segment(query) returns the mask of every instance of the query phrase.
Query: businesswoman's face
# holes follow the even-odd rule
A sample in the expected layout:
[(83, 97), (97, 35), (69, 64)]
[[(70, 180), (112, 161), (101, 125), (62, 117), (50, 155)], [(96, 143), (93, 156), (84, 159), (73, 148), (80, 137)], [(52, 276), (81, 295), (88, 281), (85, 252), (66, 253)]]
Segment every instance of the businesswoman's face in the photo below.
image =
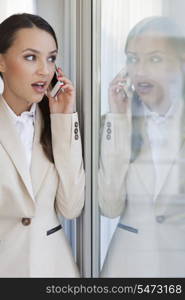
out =
[(126, 53), (127, 57), (127, 63), (128, 73), (136, 91), (140, 98), (146, 105), (155, 110), (159, 105), (164, 107), (164, 111), (168, 109), (171, 103), (177, 99), (182, 98), (183, 83), (182, 68), (181, 62), (174, 48), (170, 43), (170, 41), (158, 32), (152, 31), (154, 32), (146, 32), (134, 38), (129, 41)]
[(33, 28), (27, 28), (21, 29), (16, 33), (15, 38), (10, 48), (5, 53), (0, 55), (0, 61), (4, 84), (4, 90), (3, 94), (6, 100), (7, 99), (11, 98), (18, 101), (23, 101), (30, 104), (41, 101), (45, 93), (54, 74), (55, 68), (55, 61), (57, 53), (57, 47), (54, 39), (51, 34), (34, 26)]

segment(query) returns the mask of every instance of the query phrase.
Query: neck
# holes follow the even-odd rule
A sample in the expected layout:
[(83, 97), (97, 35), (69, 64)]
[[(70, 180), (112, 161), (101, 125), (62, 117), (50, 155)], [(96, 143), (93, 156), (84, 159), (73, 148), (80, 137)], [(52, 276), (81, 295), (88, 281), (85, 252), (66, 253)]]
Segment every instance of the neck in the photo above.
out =
[(17, 116), (22, 115), (20, 114), (26, 111), (29, 111), (31, 109), (32, 103), (26, 102), (25, 100), (18, 98), (15, 96), (11, 97), (11, 95), (9, 95), (4, 89), (4, 92), (2, 94), (3, 97), (7, 103)]
[(167, 101), (169, 102), (165, 102), (149, 105), (147, 105), (151, 111), (158, 113), (160, 115), (165, 115), (169, 109), (171, 105), (171, 102)]

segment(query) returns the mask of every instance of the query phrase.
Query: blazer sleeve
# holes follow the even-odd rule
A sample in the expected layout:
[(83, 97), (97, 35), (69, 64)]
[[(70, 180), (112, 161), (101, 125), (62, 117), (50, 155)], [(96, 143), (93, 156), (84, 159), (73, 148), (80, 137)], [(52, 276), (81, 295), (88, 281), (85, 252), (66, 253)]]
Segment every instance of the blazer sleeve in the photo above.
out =
[(99, 176), (98, 180), (99, 190), (99, 203), (100, 209), (102, 214), (108, 217), (113, 218), (120, 216), (123, 212), (125, 206), (126, 192), (126, 177), (129, 165), (130, 158), (131, 138), (131, 119), (128, 115), (121, 113), (114, 114), (109, 112), (107, 115), (103, 117), (102, 128), (100, 151), (99, 168)]
[(65, 114), (60, 113), (56, 114), (51, 114), (51, 123), (52, 143), (54, 159), (55, 166), (58, 173), (59, 179), (59, 183), (57, 192), (56, 197), (56, 209), (58, 213), (62, 214), (65, 218), (72, 219), (78, 217), (80, 214), (84, 205), (84, 198), (85, 176), (83, 164), (81, 141), (79, 126), (78, 117), (77, 113), (69, 114)]

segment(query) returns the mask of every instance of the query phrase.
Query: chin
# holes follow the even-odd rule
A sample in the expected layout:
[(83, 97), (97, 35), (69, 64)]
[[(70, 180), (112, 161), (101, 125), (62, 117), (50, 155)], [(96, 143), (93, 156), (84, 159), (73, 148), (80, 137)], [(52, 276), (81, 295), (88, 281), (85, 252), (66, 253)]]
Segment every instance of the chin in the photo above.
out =
[(155, 103), (154, 99), (156, 98), (153, 96), (154, 97), (150, 96), (142, 96), (142, 98), (140, 98), (144, 104), (147, 104), (145, 105), (149, 106)]
[(37, 103), (41, 102), (44, 96), (45, 95), (39, 95), (41, 96), (33, 97), (32, 103), (33, 101), (33, 103)]

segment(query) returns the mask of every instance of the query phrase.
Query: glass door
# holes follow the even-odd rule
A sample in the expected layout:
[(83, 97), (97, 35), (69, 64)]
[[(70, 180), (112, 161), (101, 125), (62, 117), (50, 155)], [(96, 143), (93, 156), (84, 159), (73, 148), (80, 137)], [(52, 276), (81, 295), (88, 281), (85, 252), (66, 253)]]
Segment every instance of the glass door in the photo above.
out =
[[(184, 194), (180, 178), (181, 168), (179, 162), (173, 168), (174, 159), (178, 158), (175, 153), (180, 151), (181, 138), (180, 131), (183, 101), (178, 101), (183, 99), (184, 66), (183, 53), (185, 28), (182, 13), (183, 1), (174, 2), (166, 0), (105, 0), (97, 1), (93, 0), (93, 97), (92, 106), (93, 120), (92, 124), (93, 136), (93, 210), (93, 277), (130, 277), (181, 276), (183, 272), (180, 261), (182, 257), (180, 250), (181, 246), (180, 237), (181, 226), (173, 223), (172, 218), (181, 220), (180, 213)], [(178, 246), (174, 248), (167, 237), (170, 227), (178, 240)], [(169, 122), (172, 132), (178, 134), (173, 136), (168, 134), (168, 114), (172, 111), (173, 124)], [(142, 268), (146, 259), (148, 267)], [(157, 121), (153, 124), (151, 120), (156, 117)], [(170, 147), (169, 153), (165, 145)], [(180, 115), (175, 113), (176, 108)]]

